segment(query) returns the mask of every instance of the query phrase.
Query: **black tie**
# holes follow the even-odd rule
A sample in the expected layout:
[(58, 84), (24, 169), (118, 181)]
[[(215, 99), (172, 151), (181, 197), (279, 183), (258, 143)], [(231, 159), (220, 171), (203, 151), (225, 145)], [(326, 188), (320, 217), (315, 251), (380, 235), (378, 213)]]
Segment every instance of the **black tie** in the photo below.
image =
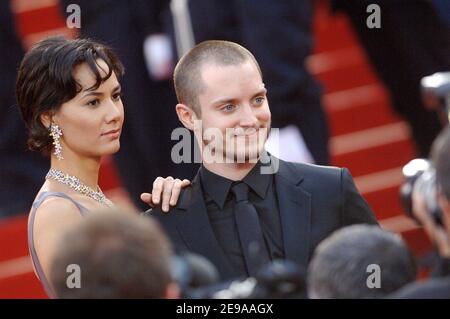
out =
[(255, 276), (259, 269), (269, 262), (270, 260), (264, 240), (257, 212), (254, 206), (248, 199), (249, 188), (245, 183), (240, 182), (231, 187), (236, 201), (234, 210), (237, 227), (247, 269), (250, 276)]

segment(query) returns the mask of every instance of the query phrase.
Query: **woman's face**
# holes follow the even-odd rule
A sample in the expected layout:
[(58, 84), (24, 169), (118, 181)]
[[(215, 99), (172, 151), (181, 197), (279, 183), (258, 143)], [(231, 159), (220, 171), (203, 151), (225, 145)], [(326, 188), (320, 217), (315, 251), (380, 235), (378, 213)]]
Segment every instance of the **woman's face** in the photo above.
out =
[[(74, 78), (82, 87), (82, 90), (71, 100), (63, 104), (56, 114), (53, 117), (53, 122), (59, 125), (63, 135), (60, 140), (62, 148), (62, 154), (64, 158), (72, 152), (80, 156), (87, 157), (97, 157), (112, 154), (118, 151), (120, 147), (120, 137), (124, 116), (124, 111), (121, 96), (121, 88), (114, 71), (111, 76), (95, 90), (90, 89), (95, 83), (95, 77), (87, 64), (83, 63), (75, 68), (73, 72)], [(108, 70), (107, 64), (102, 60), (96, 60), (101, 68), (98, 69), (102, 76), (106, 75), (103, 70)]]

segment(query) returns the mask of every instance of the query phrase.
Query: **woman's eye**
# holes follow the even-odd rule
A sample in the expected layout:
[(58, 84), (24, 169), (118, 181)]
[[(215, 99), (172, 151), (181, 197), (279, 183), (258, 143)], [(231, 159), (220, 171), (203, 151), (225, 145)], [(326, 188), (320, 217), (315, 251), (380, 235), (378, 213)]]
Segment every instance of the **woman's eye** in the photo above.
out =
[(92, 106), (97, 106), (99, 104), (99, 100), (97, 99), (93, 100), (92, 100), (87, 103), (87, 105)]
[(122, 99), (122, 93), (117, 93), (113, 95), (113, 99), (114, 101), (118, 101)]

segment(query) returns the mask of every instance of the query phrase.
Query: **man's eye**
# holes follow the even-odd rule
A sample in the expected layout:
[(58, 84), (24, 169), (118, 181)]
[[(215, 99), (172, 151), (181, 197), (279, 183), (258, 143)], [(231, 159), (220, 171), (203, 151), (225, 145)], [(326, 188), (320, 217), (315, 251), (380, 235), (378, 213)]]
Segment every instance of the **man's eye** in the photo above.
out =
[(259, 105), (263, 103), (265, 99), (262, 97), (258, 97), (255, 99), (255, 103)]
[(234, 105), (230, 104), (225, 106), (221, 109), (227, 112), (233, 111), (234, 109)]

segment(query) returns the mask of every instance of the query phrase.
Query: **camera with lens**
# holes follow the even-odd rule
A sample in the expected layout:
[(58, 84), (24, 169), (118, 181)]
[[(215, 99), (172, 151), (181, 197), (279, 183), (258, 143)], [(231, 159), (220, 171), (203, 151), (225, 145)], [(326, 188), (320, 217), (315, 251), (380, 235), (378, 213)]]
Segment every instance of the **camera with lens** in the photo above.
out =
[(424, 198), (426, 210), (431, 216), (434, 222), (439, 226), (443, 226), (442, 215), (442, 211), (439, 206), (437, 199), (437, 194), (436, 171), (430, 161), (426, 159), (414, 159), (403, 167), (403, 174), (405, 178), (405, 183), (401, 186), (400, 191), (401, 200), (407, 215), (417, 221), (413, 212), (412, 204), (414, 193), (419, 193)]
[(215, 292), (210, 296), (214, 299), (301, 299), (306, 298), (306, 272), (294, 263), (286, 260), (275, 260), (270, 263), (262, 267), (262, 268), (255, 277), (251, 277), (241, 281), (234, 281), (226, 287)]
[(173, 275), (180, 288), (182, 298), (191, 299), (273, 299), (306, 298), (306, 271), (291, 261), (283, 260), (275, 260), (262, 267), (255, 277), (241, 278), (220, 282), (217, 270), (212, 263), (202, 256), (189, 253), (177, 256), (173, 263)]
[(421, 78), (421, 90), (423, 101), (427, 108), (437, 110), (439, 115), (442, 115), (442, 122), (446, 124), (446, 123), (450, 122), (450, 72), (440, 72)]
[[(442, 213), (437, 200), (437, 192), (436, 173), (435, 169), (429, 160), (425, 159), (414, 159), (402, 168), (405, 181), (400, 190), (400, 195), (402, 203), (407, 215), (417, 221), (412, 210), (412, 199), (415, 192), (420, 193), (424, 198), (426, 209), (437, 225), (442, 226)], [(421, 87), (424, 104), (431, 109), (437, 110), (438, 114), (442, 115), (443, 121), (446, 125), (450, 120), (450, 72), (439, 72), (422, 78), (421, 83)]]

